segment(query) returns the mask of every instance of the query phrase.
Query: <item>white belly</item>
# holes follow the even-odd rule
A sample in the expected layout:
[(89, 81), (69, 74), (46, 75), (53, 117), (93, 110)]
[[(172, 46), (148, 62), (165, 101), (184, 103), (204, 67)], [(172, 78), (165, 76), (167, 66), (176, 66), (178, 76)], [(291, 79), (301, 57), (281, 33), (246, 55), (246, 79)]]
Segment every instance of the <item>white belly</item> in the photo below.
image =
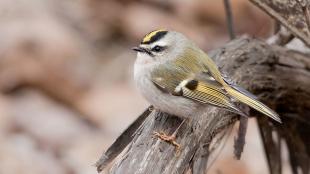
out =
[(135, 65), (134, 72), (134, 79), (137, 86), (139, 90), (146, 99), (149, 102), (157, 109), (164, 112), (177, 116), (186, 118), (191, 116), (196, 110), (199, 105), (199, 104), (189, 99), (184, 98), (181, 96), (174, 96), (170, 94), (164, 92), (159, 89), (153, 83), (150, 79), (150, 71), (145, 69), (147, 65), (142, 66), (136, 63)]

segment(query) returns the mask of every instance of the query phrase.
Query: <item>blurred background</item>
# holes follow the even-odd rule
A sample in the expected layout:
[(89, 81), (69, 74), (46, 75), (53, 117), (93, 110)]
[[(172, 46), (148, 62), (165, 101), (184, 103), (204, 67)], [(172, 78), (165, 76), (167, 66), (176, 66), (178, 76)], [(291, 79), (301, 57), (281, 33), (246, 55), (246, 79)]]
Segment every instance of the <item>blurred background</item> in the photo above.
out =
[[(93, 165), (102, 153), (125, 128), (149, 105), (136, 90), (133, 81), (133, 65), (136, 55), (130, 48), (139, 44), (142, 37), (147, 33), (158, 28), (164, 28), (180, 31), (192, 39), (202, 48), (207, 51), (219, 47), (229, 41), (226, 27), (224, 6), (222, 1), (206, 0), (195, 0), (191, 1), (181, 0), (60, 0), (0, 0), (0, 143), (0, 173), (49, 174), (95, 174), (96, 170)], [(254, 120), (251, 120), (247, 137), (247, 143), (241, 161), (236, 161), (233, 157), (233, 133), (218, 159), (209, 170), (215, 174), (251, 173), (256, 174), (267, 173), (267, 166), (259, 135)], [(272, 20), (266, 15), (246, 0), (232, 0), (232, 5), (236, 33), (239, 35), (246, 34), (260, 38), (266, 38), (272, 31)]]

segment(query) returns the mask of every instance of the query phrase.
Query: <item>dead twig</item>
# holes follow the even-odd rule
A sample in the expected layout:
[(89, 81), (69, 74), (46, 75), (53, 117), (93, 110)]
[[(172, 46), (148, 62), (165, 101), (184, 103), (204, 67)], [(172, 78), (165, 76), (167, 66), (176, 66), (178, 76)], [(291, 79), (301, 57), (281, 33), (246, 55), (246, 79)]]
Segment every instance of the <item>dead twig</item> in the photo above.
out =
[(241, 116), (240, 119), (238, 133), (236, 139), (235, 137), (234, 146), (234, 154), (236, 159), (240, 160), (241, 156), (242, 153), (244, 148), (245, 142), (245, 138), (247, 130), (248, 120), (248, 118), (243, 116)]
[(231, 40), (234, 39), (235, 39), (236, 35), (235, 34), (233, 22), (233, 17), (231, 7), (230, 1), (228, 0), (223, 0), (224, 4), (226, 17), (227, 25), (228, 32)]

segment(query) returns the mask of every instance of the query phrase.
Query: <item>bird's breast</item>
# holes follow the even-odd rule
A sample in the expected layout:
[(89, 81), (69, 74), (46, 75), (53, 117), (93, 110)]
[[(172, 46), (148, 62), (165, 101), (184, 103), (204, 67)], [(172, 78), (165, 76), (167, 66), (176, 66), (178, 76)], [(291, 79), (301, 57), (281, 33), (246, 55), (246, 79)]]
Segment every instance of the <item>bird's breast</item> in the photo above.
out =
[(137, 87), (146, 100), (156, 108), (164, 112), (181, 117), (185, 117), (186, 118), (191, 116), (195, 111), (199, 105), (199, 104), (189, 99), (185, 98), (181, 96), (174, 96), (161, 90), (152, 82), (151, 77), (151, 72), (150, 67), (143, 66), (139, 64), (135, 64), (134, 71), (134, 79)]

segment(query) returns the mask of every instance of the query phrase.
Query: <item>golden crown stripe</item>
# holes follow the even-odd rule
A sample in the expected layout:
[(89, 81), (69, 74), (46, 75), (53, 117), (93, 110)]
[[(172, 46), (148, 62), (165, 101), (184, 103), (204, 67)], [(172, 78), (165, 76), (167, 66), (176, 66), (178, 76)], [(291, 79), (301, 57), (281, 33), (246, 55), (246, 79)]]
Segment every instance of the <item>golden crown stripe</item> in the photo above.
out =
[(146, 35), (143, 39), (143, 44), (145, 42), (149, 42), (153, 36), (155, 36), (158, 32), (165, 31), (167, 31), (163, 29), (159, 29), (154, 31), (153, 31)]

